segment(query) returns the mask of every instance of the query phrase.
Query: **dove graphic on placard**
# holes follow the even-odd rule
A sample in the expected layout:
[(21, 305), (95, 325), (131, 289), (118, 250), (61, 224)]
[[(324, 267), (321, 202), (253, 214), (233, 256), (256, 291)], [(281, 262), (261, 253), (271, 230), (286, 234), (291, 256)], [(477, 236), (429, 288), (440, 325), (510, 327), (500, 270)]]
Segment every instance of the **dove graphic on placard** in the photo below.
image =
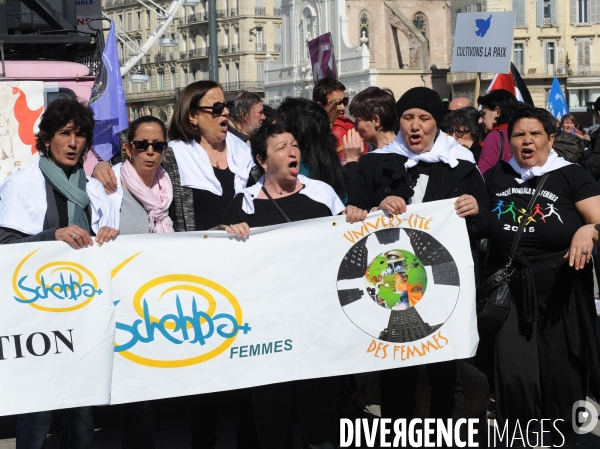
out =
[(476, 18), (475, 23), (478, 29), (475, 33), (476, 35), (480, 37), (484, 37), (489, 29), (490, 27), (492, 15), (491, 15), (486, 19), (477, 19)]

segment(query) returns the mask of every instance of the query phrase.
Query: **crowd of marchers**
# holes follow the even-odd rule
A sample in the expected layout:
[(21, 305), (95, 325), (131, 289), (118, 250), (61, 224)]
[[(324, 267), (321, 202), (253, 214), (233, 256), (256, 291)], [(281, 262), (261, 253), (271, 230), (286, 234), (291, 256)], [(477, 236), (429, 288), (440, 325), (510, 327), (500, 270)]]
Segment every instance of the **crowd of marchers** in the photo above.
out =
[[(498, 89), (478, 98), (478, 110), (465, 98), (456, 98), (447, 106), (433, 89), (418, 86), (403, 93), (397, 101), (390, 90), (370, 86), (349, 101), (343, 84), (334, 79), (322, 79), (313, 88), (313, 99), (287, 98), (275, 109), (263, 104), (256, 94), (243, 91), (227, 103), (221, 86), (213, 81), (197, 81), (182, 89), (169, 125), (150, 115), (131, 121), (119, 153), (108, 162), (99, 160), (88, 177), (83, 168), (84, 159), (92, 157), (94, 120), (90, 107), (76, 99), (62, 97), (49, 104), (41, 119), (36, 143), (39, 158), (0, 184), (0, 244), (60, 240), (77, 250), (93, 245), (119, 245), (118, 235), (223, 230), (242, 243), (257, 227), (342, 214), (349, 223), (363, 221), (371, 211), (404, 214), (415, 204), (453, 198), (456, 214), (464, 219), (475, 264), (475, 288), (503, 267), (510, 266), (508, 303), (504, 314), (494, 330), (479, 322), (480, 343), (475, 357), (426, 365), (431, 387), (428, 417), (446, 419), (463, 417), (466, 384), (462, 378), (466, 367), (483, 372), (488, 383), (498, 424), (550, 419), (557, 423), (551, 434), (554, 444), (575, 449), (578, 442), (573, 404), (600, 388), (600, 346), (596, 324), (592, 258), (599, 240), (600, 202), (600, 128), (592, 128), (586, 135), (571, 114), (558, 122), (548, 111), (519, 103), (511, 93)], [(300, 409), (304, 447), (334, 448), (339, 444), (340, 390), (352, 389), (352, 376), (293, 381), (237, 390), (237, 448), (293, 449), (292, 409)], [(411, 419), (415, 414), (419, 366), (382, 371), (379, 393), (382, 418)], [(191, 448), (215, 448), (217, 411), (222, 392), (189, 396)], [(152, 402), (121, 404), (122, 448), (154, 449)], [(89, 449), (95, 432), (91, 406), (64, 410), (61, 449)], [(17, 427), (17, 449), (43, 449), (54, 413), (47, 411), (19, 415)], [(600, 98), (594, 108), (600, 117)]]

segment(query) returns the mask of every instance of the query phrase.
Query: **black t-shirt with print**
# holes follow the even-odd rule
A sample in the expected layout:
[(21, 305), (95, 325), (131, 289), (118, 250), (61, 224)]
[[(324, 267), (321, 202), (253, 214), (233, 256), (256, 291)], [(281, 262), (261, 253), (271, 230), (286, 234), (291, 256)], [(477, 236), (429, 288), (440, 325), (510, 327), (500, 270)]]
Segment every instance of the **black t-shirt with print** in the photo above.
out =
[[(600, 184), (583, 168), (574, 163), (550, 173), (534, 205), (532, 216), (528, 219), (518, 249), (531, 256), (549, 252), (557, 252), (568, 248), (575, 232), (585, 223), (575, 208), (575, 203), (600, 194)], [(502, 162), (485, 173), (486, 185), (490, 196), (491, 212), (489, 234), (493, 256), (508, 255), (518, 227), (541, 177), (535, 177), (520, 184), (516, 181), (517, 174), (508, 163)]]

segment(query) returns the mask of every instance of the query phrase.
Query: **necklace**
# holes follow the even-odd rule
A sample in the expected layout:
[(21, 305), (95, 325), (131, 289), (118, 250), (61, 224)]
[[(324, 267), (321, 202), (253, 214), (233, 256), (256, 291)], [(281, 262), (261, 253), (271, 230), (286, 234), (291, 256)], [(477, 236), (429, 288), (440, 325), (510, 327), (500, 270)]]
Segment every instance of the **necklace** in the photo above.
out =
[(219, 163), (222, 157), (225, 152), (226, 151), (222, 151), (219, 157), (216, 161), (209, 156), (209, 159), (214, 163), (216, 168), (218, 169), (220, 168)]
[[(275, 193), (278, 195), (283, 196), (284, 194), (284, 193), (289, 195), (290, 194), (294, 193), (295, 190), (297, 185), (297, 178), (293, 188), (292, 192), (285, 192), (282, 190), (281, 190)], [(264, 187), (266, 191), (267, 190), (268, 192), (268, 190), (265, 185)]]

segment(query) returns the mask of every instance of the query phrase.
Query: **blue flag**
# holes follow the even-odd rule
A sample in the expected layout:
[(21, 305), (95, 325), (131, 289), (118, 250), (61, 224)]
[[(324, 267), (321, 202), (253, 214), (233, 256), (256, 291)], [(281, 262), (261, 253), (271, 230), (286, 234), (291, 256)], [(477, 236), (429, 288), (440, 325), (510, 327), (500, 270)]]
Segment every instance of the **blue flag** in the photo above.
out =
[(108, 160), (120, 150), (119, 133), (128, 127), (128, 120), (118, 54), (117, 49), (114, 23), (111, 21), (110, 29), (102, 57), (99, 72), (92, 90), (90, 101), (90, 107), (94, 113), (95, 124), (93, 140), (93, 149), (104, 161)]
[(564, 95), (558, 80), (555, 76), (553, 81), (551, 89), (549, 93), (547, 105), (547, 110), (559, 121), (565, 114), (569, 113), (569, 109), (567, 101)]

